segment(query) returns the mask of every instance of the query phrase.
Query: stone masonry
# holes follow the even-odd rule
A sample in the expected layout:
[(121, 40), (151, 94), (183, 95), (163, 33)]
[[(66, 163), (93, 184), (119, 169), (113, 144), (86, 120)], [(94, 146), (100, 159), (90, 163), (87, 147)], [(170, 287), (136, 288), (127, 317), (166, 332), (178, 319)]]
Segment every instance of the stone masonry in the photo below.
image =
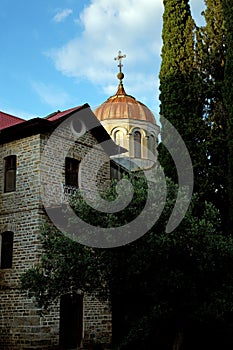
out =
[[(6, 269), (0, 269), (0, 350), (59, 349), (59, 305), (54, 305), (49, 313), (42, 317), (33, 299), (29, 299), (19, 288), (19, 279), (22, 273), (35, 264), (39, 262), (41, 253), (40, 240), (40, 228), (44, 218), (44, 212), (40, 194), (40, 190), (46, 190), (51, 202), (45, 205), (60, 205), (64, 199), (62, 188), (64, 181), (65, 172), (63, 164), (61, 169), (56, 169), (56, 163), (51, 174), (50, 170), (49, 161), (43, 172), (48, 176), (47, 184), (40, 182), (46, 180), (41, 175), (41, 156), (51, 134), (51, 130), (28, 131), (23, 138), (20, 132), (22, 124), (18, 126), (18, 133), (4, 142), (0, 141), (0, 237), (3, 232), (10, 231), (14, 233), (13, 246), (13, 259), (12, 268)], [(91, 172), (86, 166), (82, 173), (80, 183), (84, 187), (95, 183), (89, 177), (94, 173), (98, 174), (97, 185), (105, 187), (110, 177), (109, 158), (102, 148), (98, 146), (98, 142), (91, 132), (86, 132), (70, 147), (67, 155), (81, 161), (95, 147), (95, 151), (91, 156), (90, 160)], [(84, 300), (84, 313), (83, 317), (84, 327), (84, 338), (86, 343), (90, 342), (111, 343), (111, 315), (108, 304), (102, 304), (93, 296), (85, 295)], [(16, 190), (5, 194), (3, 189), (4, 175), (4, 158), (10, 155), (16, 155), (17, 159), (16, 182)], [(56, 151), (59, 156), (64, 153), (60, 142), (61, 148), (47, 149), (49, 159), (56, 157)], [(69, 130), (66, 126), (62, 135), (63, 141), (69, 145)], [(97, 171), (99, 164), (95, 159), (99, 158), (104, 165), (101, 174)], [(58, 191), (62, 196), (52, 196)], [(8, 128), (10, 134), (12, 128)]]

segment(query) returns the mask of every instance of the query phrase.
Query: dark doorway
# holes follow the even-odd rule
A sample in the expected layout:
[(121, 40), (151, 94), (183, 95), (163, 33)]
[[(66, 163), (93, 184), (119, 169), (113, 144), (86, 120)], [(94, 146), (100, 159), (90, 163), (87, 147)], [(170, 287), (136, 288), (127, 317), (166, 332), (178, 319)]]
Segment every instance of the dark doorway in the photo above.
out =
[(66, 349), (77, 349), (80, 344), (82, 339), (83, 327), (83, 295), (74, 293), (75, 294), (69, 294), (61, 296), (60, 305), (60, 345)]

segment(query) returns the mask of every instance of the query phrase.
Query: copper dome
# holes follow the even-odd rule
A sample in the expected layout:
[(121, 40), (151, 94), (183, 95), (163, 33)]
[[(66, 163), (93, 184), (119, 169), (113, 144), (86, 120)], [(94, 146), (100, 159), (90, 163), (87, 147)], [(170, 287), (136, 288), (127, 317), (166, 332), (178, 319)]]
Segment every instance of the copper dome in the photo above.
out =
[(119, 84), (117, 93), (113, 96), (109, 97), (106, 101), (97, 108), (94, 112), (99, 121), (102, 121), (112, 119), (132, 119), (150, 122), (155, 125), (156, 123), (154, 116), (150, 110), (142, 103), (136, 100), (133, 96), (127, 95), (124, 89), (122, 82), (119, 83)]

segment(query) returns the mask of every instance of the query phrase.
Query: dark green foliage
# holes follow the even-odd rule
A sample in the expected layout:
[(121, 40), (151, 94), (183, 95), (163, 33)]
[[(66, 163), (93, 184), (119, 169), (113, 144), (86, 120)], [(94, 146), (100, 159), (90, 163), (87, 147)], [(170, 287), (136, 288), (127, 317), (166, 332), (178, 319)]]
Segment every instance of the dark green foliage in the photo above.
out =
[(22, 277), (22, 286), (29, 291), (29, 297), (35, 295), (38, 305), (45, 310), (49, 308), (54, 301), (59, 299), (60, 296), (64, 294), (70, 293), (74, 290), (92, 291), (97, 285), (101, 287), (104, 294), (104, 285), (99, 285), (101, 278), (101, 272), (96, 264), (97, 261), (96, 256), (94, 251), (71, 240), (59, 231), (51, 224), (46, 224), (42, 227), (41, 234), (41, 238), (43, 249), (43, 253), (40, 264), (29, 270)]
[[(204, 200), (208, 200), (216, 204), (221, 211), (224, 227), (228, 211), (227, 176), (230, 178), (229, 183), (230, 203), (233, 198), (233, 183), (232, 178), (233, 168), (232, 127), (230, 117), (227, 126), (227, 114), (223, 99), (224, 71), (225, 70), (225, 84), (226, 105), (231, 109), (233, 97), (227, 90), (232, 87), (232, 66), (233, 58), (231, 53), (232, 47), (232, 5), (230, 1), (225, 1), (225, 9), (227, 13), (226, 19), (228, 31), (227, 37), (231, 43), (227, 45), (227, 52), (229, 67), (225, 69), (226, 54), (226, 34), (225, 23), (223, 19), (222, 0), (206, 0), (206, 9), (204, 13), (206, 24), (204, 28), (196, 28), (191, 18), (188, 1), (168, 1), (164, 1), (165, 9), (164, 13), (162, 62), (160, 74), (161, 104), (161, 114), (171, 122), (180, 133), (190, 153), (193, 162), (195, 179), (195, 190), (198, 194), (201, 202), (197, 205), (202, 207)], [(160, 162), (164, 166), (166, 173), (176, 180), (176, 176), (173, 163), (167, 152), (160, 145)], [(166, 136), (166, 123), (163, 123), (162, 142)], [(227, 171), (227, 156), (229, 160), (229, 171)], [(232, 232), (233, 222), (231, 221), (231, 228), (228, 233)], [(231, 294), (231, 286), (227, 293)], [(231, 210), (231, 220), (233, 216)], [(208, 348), (212, 348), (209, 343)], [(220, 347), (224, 347), (223, 342)], [(200, 349), (200, 344), (196, 347)], [(194, 272), (190, 275), (195, 276)], [(223, 261), (221, 257), (219, 262)]]
[[(228, 204), (227, 193), (227, 160), (226, 143), (227, 123), (226, 111), (224, 107), (222, 91), (224, 79), (224, 71), (226, 51), (226, 45), (225, 41), (226, 33), (224, 25), (221, 0), (206, 0), (206, 9), (203, 13), (207, 24), (203, 27), (197, 28), (191, 16), (188, 1), (169, 0), (164, 1), (165, 9), (163, 19), (163, 37), (162, 60), (160, 75), (160, 88), (161, 114), (172, 123), (181, 135), (189, 151), (192, 160), (195, 180), (194, 189), (199, 195), (201, 200), (211, 201), (221, 212), (222, 220), (225, 224)], [(176, 180), (176, 171), (171, 157), (161, 143), (159, 155), (160, 162), (165, 169), (166, 174)], [(162, 124), (162, 141), (169, 137), (166, 133), (166, 123)]]
[(193, 33), (195, 27), (194, 22), (191, 16), (188, 0), (164, 0), (163, 28), (162, 39), (163, 37), (162, 60), (160, 75), (160, 79), (166, 78), (168, 74), (172, 76), (177, 73), (181, 73), (186, 74), (192, 73), (193, 69), (193, 61), (194, 39)]
[(227, 111), (228, 118), (227, 119), (227, 128), (228, 162), (228, 170), (227, 174), (228, 178), (229, 209), (229, 216), (228, 229), (233, 235), (233, 30), (232, 32), (233, 24), (233, 5), (232, 1), (228, 0), (223, 0), (224, 18), (227, 31), (226, 38), (227, 45), (226, 64), (225, 69), (224, 90), (224, 100)]
[(223, 99), (224, 72), (226, 57), (226, 32), (225, 23), (223, 17), (222, 0), (206, 0), (206, 9), (203, 13), (206, 21), (206, 25), (198, 30), (198, 36), (197, 55), (199, 63), (200, 75), (202, 79), (202, 87), (204, 100), (203, 117), (206, 121), (208, 128), (205, 139), (209, 159), (208, 176), (208, 184), (207, 199), (211, 201), (220, 209), (224, 223), (226, 218), (228, 204), (227, 187), (227, 136), (227, 115)]
[[(167, 179), (168, 187), (167, 203), (160, 218), (153, 228), (137, 241), (121, 247), (109, 249), (95, 249), (86, 247), (72, 241), (50, 226), (44, 226), (42, 233), (42, 240), (44, 251), (41, 263), (27, 272), (22, 277), (22, 288), (29, 290), (31, 295), (35, 296), (40, 306), (48, 308), (51, 303), (63, 294), (79, 289), (85, 292), (95, 292), (102, 299), (110, 298), (112, 302), (114, 339), (119, 349), (135, 349), (135, 343), (137, 348), (150, 349), (152, 343), (156, 349), (166, 349), (167, 345), (175, 344), (177, 332), (182, 332), (182, 338), (190, 332), (188, 325), (195, 324), (197, 328), (202, 324), (225, 322), (227, 315), (231, 315), (233, 308), (232, 294), (233, 290), (233, 240), (222, 235), (219, 228), (220, 222), (217, 210), (210, 204), (206, 203), (202, 216), (195, 214), (198, 197), (193, 198), (192, 204), (180, 226), (170, 234), (165, 233), (166, 224), (176, 200), (177, 188), (172, 182)], [(134, 185), (135, 194), (133, 202), (139, 210), (143, 210), (147, 194), (147, 184), (141, 176)], [(79, 195), (73, 202), (78, 199), (77, 207), (80, 215), (87, 220), (93, 210), (80, 200)], [(97, 224), (110, 227), (116, 224), (116, 219), (110, 214), (104, 214)], [(128, 222), (135, 217), (134, 211), (135, 207), (129, 205), (127, 209)], [(125, 216), (118, 215), (118, 225), (125, 222)], [(114, 199), (114, 189), (108, 196)]]
[[(199, 335), (190, 329), (202, 325), (203, 328), (211, 322), (212, 326), (225, 321), (227, 315), (231, 314), (233, 305), (231, 298), (233, 287), (232, 271), (233, 265), (233, 242), (231, 238), (226, 238), (218, 233), (219, 227), (216, 210), (207, 203), (202, 217), (195, 217), (195, 203), (197, 199), (194, 199), (193, 206), (189, 211), (181, 225), (175, 231), (168, 235), (164, 233), (162, 220), (155, 226), (152, 231), (137, 242), (117, 252), (111, 253), (119, 259), (112, 278), (113, 290), (119, 291), (119, 300), (117, 308), (121, 314), (122, 309), (129, 311), (131, 325), (124, 324), (124, 319), (119, 317), (126, 330), (128, 326), (129, 332), (120, 348), (121, 349), (150, 349), (152, 345), (157, 349), (164, 349), (170, 344), (170, 349), (175, 342), (175, 332), (180, 332), (185, 339), (186, 349), (190, 349), (189, 336), (199, 338)], [(121, 256), (131, 257), (126, 262)], [(143, 306), (143, 314), (140, 307)]]
[[(162, 39), (163, 37), (162, 60), (160, 74), (160, 99), (161, 103), (160, 108), (160, 114), (172, 123), (183, 139), (192, 158), (195, 178), (195, 189), (201, 197), (206, 190), (207, 184), (207, 177), (206, 177), (208, 165), (206, 143), (205, 145), (206, 124), (202, 118), (203, 111), (201, 81), (195, 57), (195, 24), (191, 16), (188, 0), (168, 0), (164, 2), (163, 28)], [(164, 168), (167, 175), (176, 181), (176, 173), (171, 158), (162, 145), (160, 145), (159, 156), (159, 160)], [(162, 126), (161, 136), (163, 140), (170, 137), (166, 132), (166, 121)], [(172, 146), (178, 149), (179, 145)]]

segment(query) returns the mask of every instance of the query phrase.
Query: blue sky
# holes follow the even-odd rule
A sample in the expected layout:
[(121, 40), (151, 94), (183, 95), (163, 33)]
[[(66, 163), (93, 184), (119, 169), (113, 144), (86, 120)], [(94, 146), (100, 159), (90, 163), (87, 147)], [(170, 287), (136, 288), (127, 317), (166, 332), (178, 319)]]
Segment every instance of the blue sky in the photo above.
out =
[[(1, 0), (0, 21), (0, 41), (1, 45), (0, 64), (0, 110), (27, 119), (38, 116), (42, 117), (54, 111), (67, 109), (87, 102), (91, 107), (95, 108), (116, 92), (118, 82), (116, 75), (118, 71), (117, 63), (114, 59), (120, 49), (127, 56), (123, 63), (123, 70), (125, 74), (124, 85), (127, 92), (146, 104), (154, 113), (158, 115), (158, 75), (160, 66), (161, 40), (163, 5), (163, 0), (93, 0), (89, 1), (69, 0)], [(198, 24), (203, 23), (200, 14), (204, 7), (204, 0), (190, 0), (193, 15)]]

